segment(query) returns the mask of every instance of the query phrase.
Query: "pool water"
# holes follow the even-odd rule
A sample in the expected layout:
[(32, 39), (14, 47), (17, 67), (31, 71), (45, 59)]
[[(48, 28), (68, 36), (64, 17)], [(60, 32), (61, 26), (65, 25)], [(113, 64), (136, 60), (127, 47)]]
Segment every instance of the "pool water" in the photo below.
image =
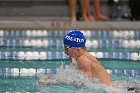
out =
[[(41, 88), (40, 87), (37, 83), (38, 80), (44, 76), (44, 73), (42, 74), (30, 74), (29, 72), (27, 73), (16, 73), (12, 74), (4, 72), (0, 72), (1, 76), (0, 77), (0, 83), (1, 81), (0, 90), (2, 92), (7, 92), (5, 91), (12, 92), (31, 92), (39, 92)], [(28, 68), (26, 69), (35, 68), (39, 68), (46, 69), (46, 71), (45, 73), (48, 74), (55, 72), (54, 70), (62, 64), (60, 63), (62, 62), (54, 60), (56, 61), (22, 61), (24, 62), (16, 61), (6, 61), (0, 62), (4, 64), (2, 65), (0, 65), (1, 69), (4, 68), (11, 69), (16, 67), (17, 68)], [(118, 69), (122, 70), (124, 69), (128, 70), (132, 69), (135, 70), (139, 70), (140, 68), (140, 64), (137, 63), (139, 62), (136, 62), (128, 64), (128, 62), (126, 61), (104, 61), (102, 60), (101, 62), (106, 68), (111, 69)], [(51, 85), (52, 90), (51, 91), (57, 88), (57, 91), (60, 89), (61, 92), (64, 93), (66, 90), (70, 92), (67, 93), (78, 93), (80, 90), (81, 92), (82, 93), (88, 93), (85, 91), (89, 91), (87, 89), (83, 90), (85, 89), (81, 90), (80, 88), (72, 87), (74, 86), (57, 85)], [(115, 73), (117, 75), (111, 75), (114, 81), (125, 80), (136, 80), (140, 81), (140, 78), (136, 76), (134, 77), (131, 76), (131, 74)], [(67, 64), (69, 64), (69, 61), (63, 61)], [(58, 93), (60, 92), (51, 92), (54, 93)], [(47, 70), (48, 69), (52, 70), (51, 71)], [(41, 90), (46, 89), (44, 88)], [(73, 92), (76, 91), (78, 91), (77, 92)], [(42, 86), (44, 87), (46, 86)], [(56, 88), (54, 88), (55, 86)]]
[[(124, 91), (113, 89), (108, 89), (107, 87), (103, 87), (99, 89), (82, 87), (80, 88), (69, 85), (61, 84), (37, 85), (37, 81), (46, 75), (54, 74), (59, 73), (55, 70), (60, 67), (61, 67), (62, 63), (67, 66), (70, 62), (67, 55), (64, 54), (63, 49), (63, 36), (69, 31), (51, 30), (15, 30), (0, 30), (0, 36), (1, 34), (0, 43), (0, 93), (7, 92), (13, 93), (18, 92), (24, 93), (27, 92), (34, 93), (38, 92), (38, 93), (42, 92), (49, 93), (100, 93), (117, 92), (119, 93)], [(100, 61), (103, 66), (105, 67), (112, 77), (114, 81), (122, 82), (129, 81), (137, 82), (139, 86), (140, 80), (140, 62), (139, 64), (140, 56), (140, 32), (132, 30), (131, 31), (125, 30), (124, 33), (119, 31), (107, 31), (105, 30), (101, 31), (89, 30), (84, 32), (87, 38), (87, 48), (91, 54), (95, 55)], [(65, 76), (60, 76), (63, 78)], [(126, 83), (126, 85), (128, 84), (130, 83)], [(95, 87), (99, 87), (98, 85)], [(71, 73), (66, 73), (69, 74)]]

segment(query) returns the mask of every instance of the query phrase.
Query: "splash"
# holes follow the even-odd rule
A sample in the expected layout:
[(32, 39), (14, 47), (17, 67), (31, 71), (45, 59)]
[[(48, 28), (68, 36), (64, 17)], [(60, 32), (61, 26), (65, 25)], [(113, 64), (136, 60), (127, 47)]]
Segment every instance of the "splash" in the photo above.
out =
[[(115, 81), (112, 85), (116, 87), (108, 86), (101, 84), (97, 78), (88, 78), (86, 74), (81, 71), (75, 68), (77, 67), (72, 63), (73, 64), (65, 65), (64, 67), (63, 63), (58, 69), (57, 67), (57, 73), (52, 77), (55, 78), (57, 80), (61, 81), (61, 85), (63, 81), (63, 84), (67, 86), (67, 85), (70, 86), (78, 87), (82, 90), (79, 92), (84, 93), (88, 93), (86, 92), (82, 92), (88, 89), (88, 92), (91, 93), (137, 93), (132, 91), (130, 92), (128, 92), (127, 88), (139, 86), (136, 82), (133, 82), (133, 83), (129, 81), (130, 82), (126, 81)], [(59, 91), (63, 91), (61, 90), (56, 90)], [(53, 93), (55, 92), (51, 92), (49, 93)], [(61, 93), (63, 92), (59, 92), (57, 93)], [(78, 92), (73, 92), (76, 93)], [(56, 81), (55, 83), (57, 83)], [(53, 88), (52, 90), (54, 90)], [(72, 91), (71, 93), (73, 93)]]

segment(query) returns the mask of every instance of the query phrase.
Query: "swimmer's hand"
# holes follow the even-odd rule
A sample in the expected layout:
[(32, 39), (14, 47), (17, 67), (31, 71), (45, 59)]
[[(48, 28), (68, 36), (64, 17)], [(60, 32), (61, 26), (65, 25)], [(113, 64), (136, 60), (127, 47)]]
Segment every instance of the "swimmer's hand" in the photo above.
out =
[(47, 78), (44, 78), (38, 81), (38, 84), (44, 84), (55, 83), (56, 81), (56, 80), (50, 77), (45, 77)]
[(43, 79), (42, 79), (38, 81), (39, 86), (41, 84), (45, 84), (49, 83), (49, 82)]

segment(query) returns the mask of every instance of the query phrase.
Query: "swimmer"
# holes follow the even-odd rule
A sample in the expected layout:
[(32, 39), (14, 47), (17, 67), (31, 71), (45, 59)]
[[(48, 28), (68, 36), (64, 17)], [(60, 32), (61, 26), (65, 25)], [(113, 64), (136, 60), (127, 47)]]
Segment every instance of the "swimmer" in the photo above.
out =
[[(74, 30), (70, 32), (64, 37), (64, 46), (65, 50), (64, 50), (67, 55), (73, 60), (75, 60), (75, 65), (77, 69), (83, 72), (90, 78), (94, 77), (98, 79), (99, 79), (100, 82), (104, 84), (110, 85), (112, 83), (112, 79), (108, 73), (105, 69), (96, 58), (87, 51), (85, 46), (86, 40), (85, 35), (84, 37), (83, 33), (78, 30)], [(49, 83), (51, 81), (56, 81), (52, 78), (45, 77), (47, 78), (38, 81), (39, 84), (45, 83)], [(58, 80), (57, 80), (58, 82), (60, 81)]]
[(81, 32), (78, 30), (74, 30), (70, 32), (64, 37), (64, 43), (65, 53), (73, 59), (75, 60), (77, 69), (78, 69), (84, 72), (89, 78), (94, 77), (98, 79), (99, 79), (100, 82), (104, 84), (111, 84), (112, 82), (112, 80), (108, 73), (105, 69), (95, 57), (89, 53), (88, 52), (86, 49), (85, 45), (86, 41), (85, 37), (82, 32)]
[[(78, 30), (74, 30), (70, 32), (64, 37), (64, 46), (65, 50), (64, 50), (66, 54), (70, 57), (70, 59), (75, 66), (76, 68), (77, 69), (83, 72), (86, 76), (90, 78), (94, 78), (94, 77), (98, 79), (101, 83), (102, 84), (109, 85), (113, 86), (117, 88), (121, 88), (116, 85), (112, 85), (113, 83), (112, 79), (108, 73), (105, 69), (96, 58), (87, 51), (85, 46), (86, 40), (85, 35), (84, 37), (83, 33)], [(50, 76), (46, 77), (38, 81), (38, 84), (45, 84), (54, 83), (65, 84), (67, 83), (60, 81), (62, 80), (57, 80), (53, 77)], [(126, 87), (127, 91), (139, 91), (138, 88), (134, 87)], [(80, 84), (76, 83), (72, 83), (74, 84), (70, 84), (77, 87), (81, 87), (85, 85), (84, 84), (78, 83)], [(139, 93), (137, 92), (136, 92), (134, 93)], [(122, 87), (123, 89), (123, 86)]]

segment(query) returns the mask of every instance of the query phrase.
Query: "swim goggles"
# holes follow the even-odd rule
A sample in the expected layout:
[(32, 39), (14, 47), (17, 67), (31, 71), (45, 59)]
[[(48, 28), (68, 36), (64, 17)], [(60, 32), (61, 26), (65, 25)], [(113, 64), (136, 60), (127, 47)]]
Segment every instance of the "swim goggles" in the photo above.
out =
[(64, 45), (65, 50), (68, 51), (71, 47), (71, 46)]

